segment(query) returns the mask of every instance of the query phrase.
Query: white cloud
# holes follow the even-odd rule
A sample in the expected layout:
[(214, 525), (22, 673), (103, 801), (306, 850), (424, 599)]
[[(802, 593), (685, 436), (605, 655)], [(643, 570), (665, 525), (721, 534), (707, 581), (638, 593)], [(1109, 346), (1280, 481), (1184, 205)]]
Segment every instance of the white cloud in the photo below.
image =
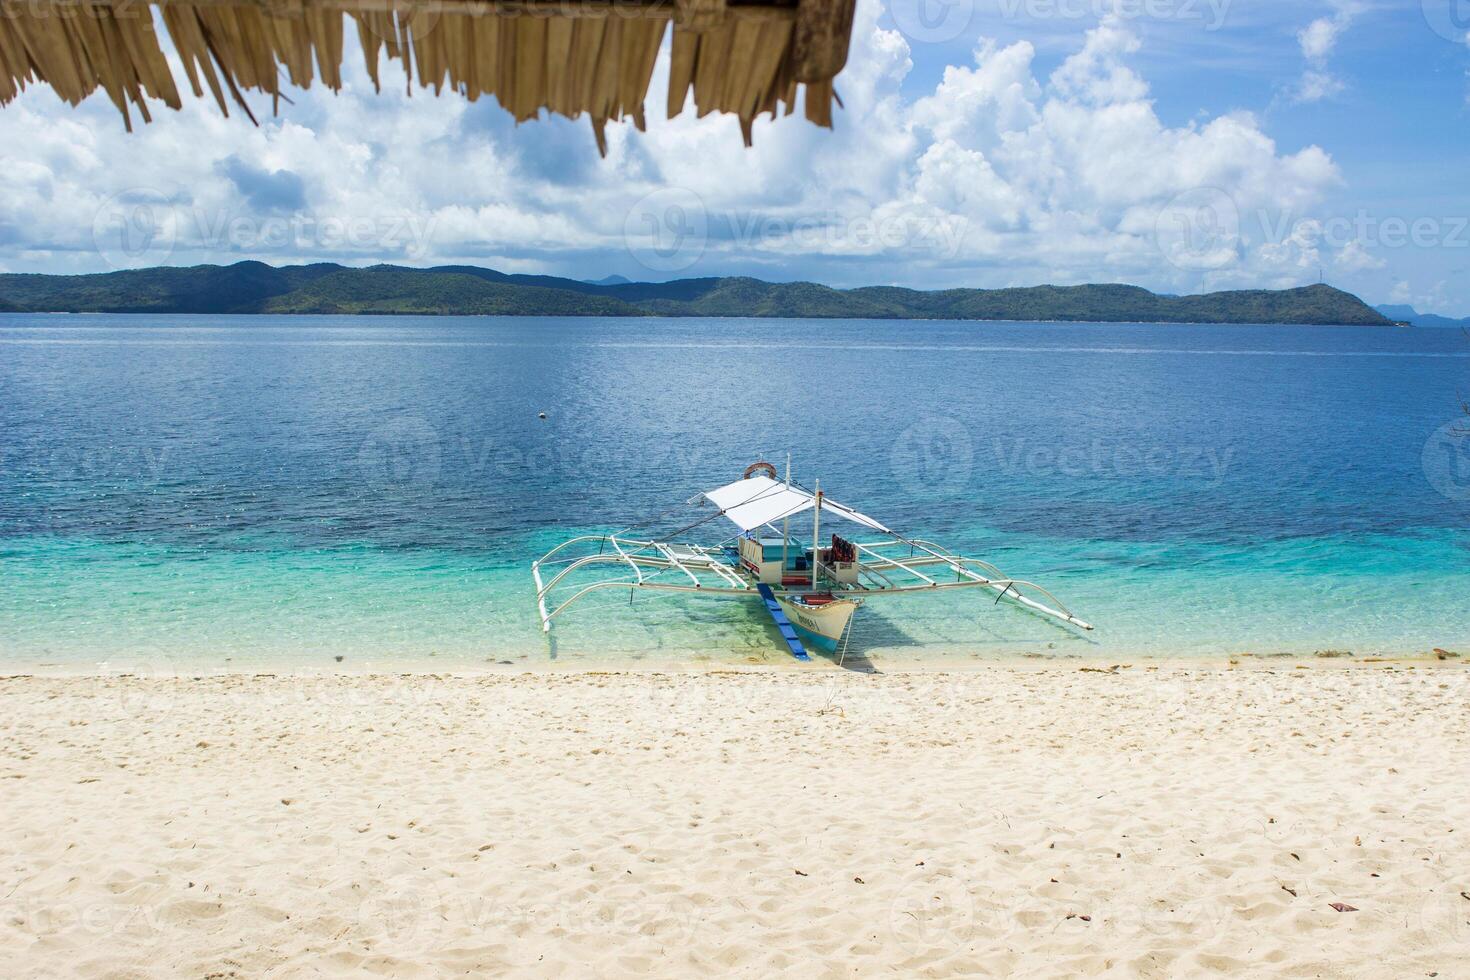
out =
[(1335, 18), (1323, 17), (1315, 20), (1297, 35), (1304, 56), (1310, 62), (1319, 63), (1325, 60), (1335, 45), (1338, 35), (1345, 25)]
[(1334, 263), (1335, 267), (1349, 273), (1354, 273), (1385, 268), (1387, 264), (1385, 260), (1372, 254), (1364, 243), (1357, 239), (1351, 239), (1339, 250)]
[[(734, 120), (662, 119), (668, 60), (661, 58), (651, 90), (648, 134), (611, 126), (608, 159), (597, 160), (586, 122), (513, 125), (497, 106), (420, 93), (405, 99), (401, 74), (386, 70), (381, 96), (349, 55), (343, 93), (307, 92), (258, 129), (205, 103), (156, 112), (157, 122), (129, 136), (98, 96), (74, 112), (43, 91), (27, 93), (0, 114), (0, 156), (12, 190), (0, 200), (0, 262), (10, 268), (89, 272), (128, 258), (115, 248), (98, 251), (93, 229), (131, 220), (135, 201), (172, 208), (164, 256), (171, 262), (224, 261), (472, 262), (511, 271), (543, 271), (591, 278), (612, 271), (648, 277), (739, 272), (849, 284), (889, 281), (917, 285), (1006, 285), (1053, 281), (1128, 281), (1175, 290), (1238, 285), (1293, 285), (1337, 261), (1302, 222), (1341, 179), (1331, 158), (1317, 146), (1283, 152), (1250, 113), (1231, 113), (1177, 127), (1161, 121), (1134, 61), (1141, 41), (1124, 21), (1108, 17), (1049, 75), (1038, 74), (1032, 44), (981, 42), (968, 65), (950, 65), (932, 91), (906, 95), (912, 55), (902, 34), (877, 27), (878, 7), (860, 3), (850, 62), (838, 85), (845, 104), (831, 133), (796, 118), (757, 122), (754, 150), (742, 149)], [(244, 204), (253, 190), (238, 183), (244, 168), (263, 182), (298, 189), (308, 206), (289, 217), (262, 215)], [(684, 267), (649, 265), (650, 252), (687, 233), (709, 236)], [(139, 262), (157, 261), (158, 248), (140, 250)]]
[(1357, 17), (1362, 10), (1360, 0), (1331, 0), (1333, 14), (1315, 19), (1299, 32), (1297, 37), (1303, 57), (1307, 65), (1294, 93), (1296, 101), (1307, 103), (1317, 102), (1340, 93), (1346, 86), (1329, 71), (1328, 61), (1341, 35)]
[(1343, 83), (1329, 72), (1320, 70), (1308, 70), (1303, 73), (1295, 94), (1297, 101), (1308, 103), (1321, 101), (1338, 94), (1344, 89)]
[(1137, 37), (1119, 18), (1108, 18), (1097, 28), (1088, 32), (1082, 50), (1068, 58), (1051, 77), (1052, 89), (1061, 97), (1095, 106), (1132, 102), (1143, 99), (1148, 91), (1146, 84), (1128, 67), (1121, 62), (1124, 57), (1136, 53), (1141, 45)]

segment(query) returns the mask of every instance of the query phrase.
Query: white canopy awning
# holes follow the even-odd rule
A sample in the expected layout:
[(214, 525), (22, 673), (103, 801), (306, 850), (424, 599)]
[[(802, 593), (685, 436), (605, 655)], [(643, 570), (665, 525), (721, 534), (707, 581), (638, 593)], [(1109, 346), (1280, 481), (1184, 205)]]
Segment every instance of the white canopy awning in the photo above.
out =
[[(724, 516), (743, 530), (748, 531), (812, 509), (814, 505), (814, 495), (759, 474), (704, 493), (703, 497), (720, 509)], [(879, 522), (832, 500), (824, 494), (822, 508), (824, 514), (833, 515), (881, 532), (893, 533)]]

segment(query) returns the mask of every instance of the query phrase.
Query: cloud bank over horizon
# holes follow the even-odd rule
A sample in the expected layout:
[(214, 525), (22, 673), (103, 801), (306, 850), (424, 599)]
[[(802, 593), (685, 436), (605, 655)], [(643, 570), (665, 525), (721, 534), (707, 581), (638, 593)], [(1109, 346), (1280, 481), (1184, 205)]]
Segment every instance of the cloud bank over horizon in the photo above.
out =
[[(964, 59), (910, 39), (878, 5), (861, 3), (834, 133), (795, 118), (757, 122), (754, 149), (743, 149), (734, 120), (664, 118), (667, 43), (650, 88), (648, 133), (609, 126), (609, 156), (598, 159), (586, 121), (542, 120), (516, 127), (495, 104), (418, 92), (408, 98), (398, 65), (385, 66), (383, 94), (376, 94), (359, 57), (349, 51), (340, 95), (313, 88), (258, 128), (197, 101), (129, 135), (100, 96), (73, 111), (43, 89), (0, 111), (0, 147), (11, 180), (0, 204), (0, 267), (10, 271), (92, 272), (133, 266), (235, 261), (464, 264), (592, 279), (615, 273), (639, 280), (743, 273), (776, 280), (810, 279), (840, 286), (890, 283), (921, 288), (1127, 282), (1166, 292), (1303, 285), (1323, 279), (1369, 299), (1470, 312), (1466, 287), (1414, 262), (1424, 248), (1448, 255), (1465, 232), (1454, 214), (1405, 214), (1396, 206), (1344, 208), (1353, 187), (1333, 148), (1314, 139), (1285, 143), (1266, 113), (1234, 108), (1169, 119), (1148, 79), (1149, 31), (1112, 12), (1077, 30), (1060, 53), (1025, 38), (979, 38)], [(1360, 8), (1336, 2), (1290, 37), (1306, 67), (1292, 100), (1321, 102), (1341, 91), (1334, 59)]]

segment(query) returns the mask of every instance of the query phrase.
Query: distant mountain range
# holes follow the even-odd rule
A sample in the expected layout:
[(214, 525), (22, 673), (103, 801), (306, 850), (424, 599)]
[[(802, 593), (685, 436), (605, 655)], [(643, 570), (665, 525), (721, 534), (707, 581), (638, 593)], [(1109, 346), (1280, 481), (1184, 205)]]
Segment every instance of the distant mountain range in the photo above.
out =
[(1375, 305), (1376, 310), (1388, 318), (1397, 322), (1405, 322), (1417, 327), (1456, 327), (1470, 329), (1470, 318), (1456, 319), (1434, 314), (1420, 314), (1410, 305), (1384, 305)]
[(1348, 293), (1321, 284), (1283, 290), (1230, 291), (1191, 296), (1162, 295), (1124, 284), (926, 291), (883, 286), (840, 290), (809, 282), (775, 283), (744, 277), (686, 279), (660, 283), (626, 282), (613, 277), (594, 283), (549, 276), (509, 274), (467, 265), (418, 269), (383, 265), (356, 269), (333, 264), (275, 267), (258, 262), (242, 262), (227, 266), (164, 267), (75, 276), (0, 273), (0, 309), (35, 312), (528, 315), (880, 318), (994, 320), (1389, 325), (1391, 320)]

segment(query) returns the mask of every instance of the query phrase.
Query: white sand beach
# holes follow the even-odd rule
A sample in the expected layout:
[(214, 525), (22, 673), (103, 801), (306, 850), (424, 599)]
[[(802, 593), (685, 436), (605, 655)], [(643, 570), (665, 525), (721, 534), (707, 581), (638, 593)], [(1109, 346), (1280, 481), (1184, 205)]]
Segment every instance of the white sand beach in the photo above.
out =
[(5, 977), (661, 976), (1119, 976), (1470, 977), (1470, 670), (1461, 662), (1242, 661), (1240, 665), (1026, 663), (864, 675), (832, 669), (674, 672), (553, 672), (450, 676), (9, 677), (0, 680), (0, 970)]

